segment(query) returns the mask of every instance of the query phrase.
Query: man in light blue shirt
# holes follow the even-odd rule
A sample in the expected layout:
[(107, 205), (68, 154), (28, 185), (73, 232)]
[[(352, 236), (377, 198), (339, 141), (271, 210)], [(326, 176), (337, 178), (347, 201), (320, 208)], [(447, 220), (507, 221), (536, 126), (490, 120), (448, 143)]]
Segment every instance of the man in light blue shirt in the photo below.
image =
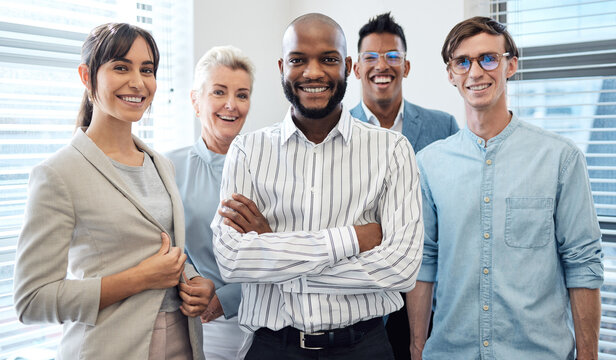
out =
[[(433, 143), (418, 154), (422, 185), (425, 232), (423, 261), (415, 289), (408, 294), (412, 359), (488, 359), (596, 359), (598, 355), (598, 339), (600, 319), (600, 287), (603, 280), (601, 236), (591, 194), (584, 156), (572, 141), (523, 122), (506, 109), (506, 80), (516, 73), (518, 51), (511, 37), (503, 25), (489, 18), (477, 17), (460, 22), (449, 33), (442, 50), (451, 83), (457, 87), (465, 102), (467, 127), (449, 138)], [(434, 282), (438, 280), (432, 335), (426, 339)]]

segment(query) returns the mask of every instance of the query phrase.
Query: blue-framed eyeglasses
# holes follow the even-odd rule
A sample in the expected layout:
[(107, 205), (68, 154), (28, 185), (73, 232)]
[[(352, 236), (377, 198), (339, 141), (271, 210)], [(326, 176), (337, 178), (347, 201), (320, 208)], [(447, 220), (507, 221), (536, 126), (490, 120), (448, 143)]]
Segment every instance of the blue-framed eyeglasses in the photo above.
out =
[(510, 56), (510, 52), (506, 52), (502, 54), (494, 53), (486, 53), (474, 58), (466, 56), (463, 56), (451, 59), (447, 64), (449, 69), (450, 69), (456, 74), (460, 75), (465, 74), (470, 71), (473, 62), (476, 60), (479, 65), (482, 69), (486, 71), (490, 71), (495, 69), (499, 66), (501, 58)]
[(389, 65), (396, 66), (402, 64), (405, 58), (405, 52), (395, 51), (390, 51), (385, 53), (371, 52), (363, 52), (359, 53), (359, 57), (360, 61), (368, 64), (372, 64), (377, 63), (381, 55), (386, 61)]

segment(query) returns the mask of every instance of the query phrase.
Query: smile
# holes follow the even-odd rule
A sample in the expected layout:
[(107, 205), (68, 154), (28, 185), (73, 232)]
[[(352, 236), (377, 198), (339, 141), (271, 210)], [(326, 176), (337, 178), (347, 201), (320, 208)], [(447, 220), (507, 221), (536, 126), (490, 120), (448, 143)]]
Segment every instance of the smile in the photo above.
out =
[(300, 86), (299, 88), (303, 91), (305, 92), (312, 93), (320, 93), (324, 92), (330, 88), (328, 87), (304, 87)]
[(232, 122), (238, 119), (238, 117), (236, 116), (231, 116), (216, 114), (216, 116), (222, 120)]
[(475, 91), (479, 91), (487, 88), (491, 86), (491, 84), (483, 84), (479, 85), (467, 86), (468, 89)]
[(145, 97), (137, 96), (117, 96), (122, 100), (127, 102), (136, 103), (140, 103), (145, 100)]
[(383, 84), (390, 83), (393, 81), (393, 77), (389, 75), (376, 75), (371, 78), (371, 81), (377, 84)]

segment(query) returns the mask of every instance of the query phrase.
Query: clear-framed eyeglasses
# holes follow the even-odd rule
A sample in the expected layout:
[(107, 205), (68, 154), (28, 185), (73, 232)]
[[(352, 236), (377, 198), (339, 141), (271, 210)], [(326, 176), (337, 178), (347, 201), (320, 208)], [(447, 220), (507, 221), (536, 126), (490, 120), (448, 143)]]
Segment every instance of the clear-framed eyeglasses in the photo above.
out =
[(359, 53), (359, 58), (361, 62), (368, 64), (373, 64), (377, 63), (380, 57), (383, 57), (389, 65), (396, 66), (400, 65), (404, 62), (406, 53), (398, 51), (390, 51), (385, 53), (371, 52), (363, 52)]

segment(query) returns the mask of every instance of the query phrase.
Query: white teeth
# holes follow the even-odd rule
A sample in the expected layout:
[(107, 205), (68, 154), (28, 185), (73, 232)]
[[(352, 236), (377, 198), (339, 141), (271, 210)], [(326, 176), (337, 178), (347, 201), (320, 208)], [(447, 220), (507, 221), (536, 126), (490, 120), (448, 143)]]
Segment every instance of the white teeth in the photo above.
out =
[(321, 87), (317, 88), (302, 88), (303, 91), (311, 93), (318, 93), (323, 92), (327, 90), (327, 87)]
[(140, 103), (142, 101), (142, 97), (136, 97), (122, 96), (121, 99), (125, 101), (136, 103)]
[(227, 116), (221, 115), (219, 115), (217, 116), (223, 120), (229, 121), (233, 121), (237, 119), (237, 117)]
[(482, 90), (490, 86), (488, 85), (490, 84), (483, 84), (485, 85), (469, 86), (470, 91), (471, 90), (478, 91), (478, 90)]
[(388, 76), (376, 76), (373, 81), (378, 84), (385, 83), (390, 83), (392, 79)]

